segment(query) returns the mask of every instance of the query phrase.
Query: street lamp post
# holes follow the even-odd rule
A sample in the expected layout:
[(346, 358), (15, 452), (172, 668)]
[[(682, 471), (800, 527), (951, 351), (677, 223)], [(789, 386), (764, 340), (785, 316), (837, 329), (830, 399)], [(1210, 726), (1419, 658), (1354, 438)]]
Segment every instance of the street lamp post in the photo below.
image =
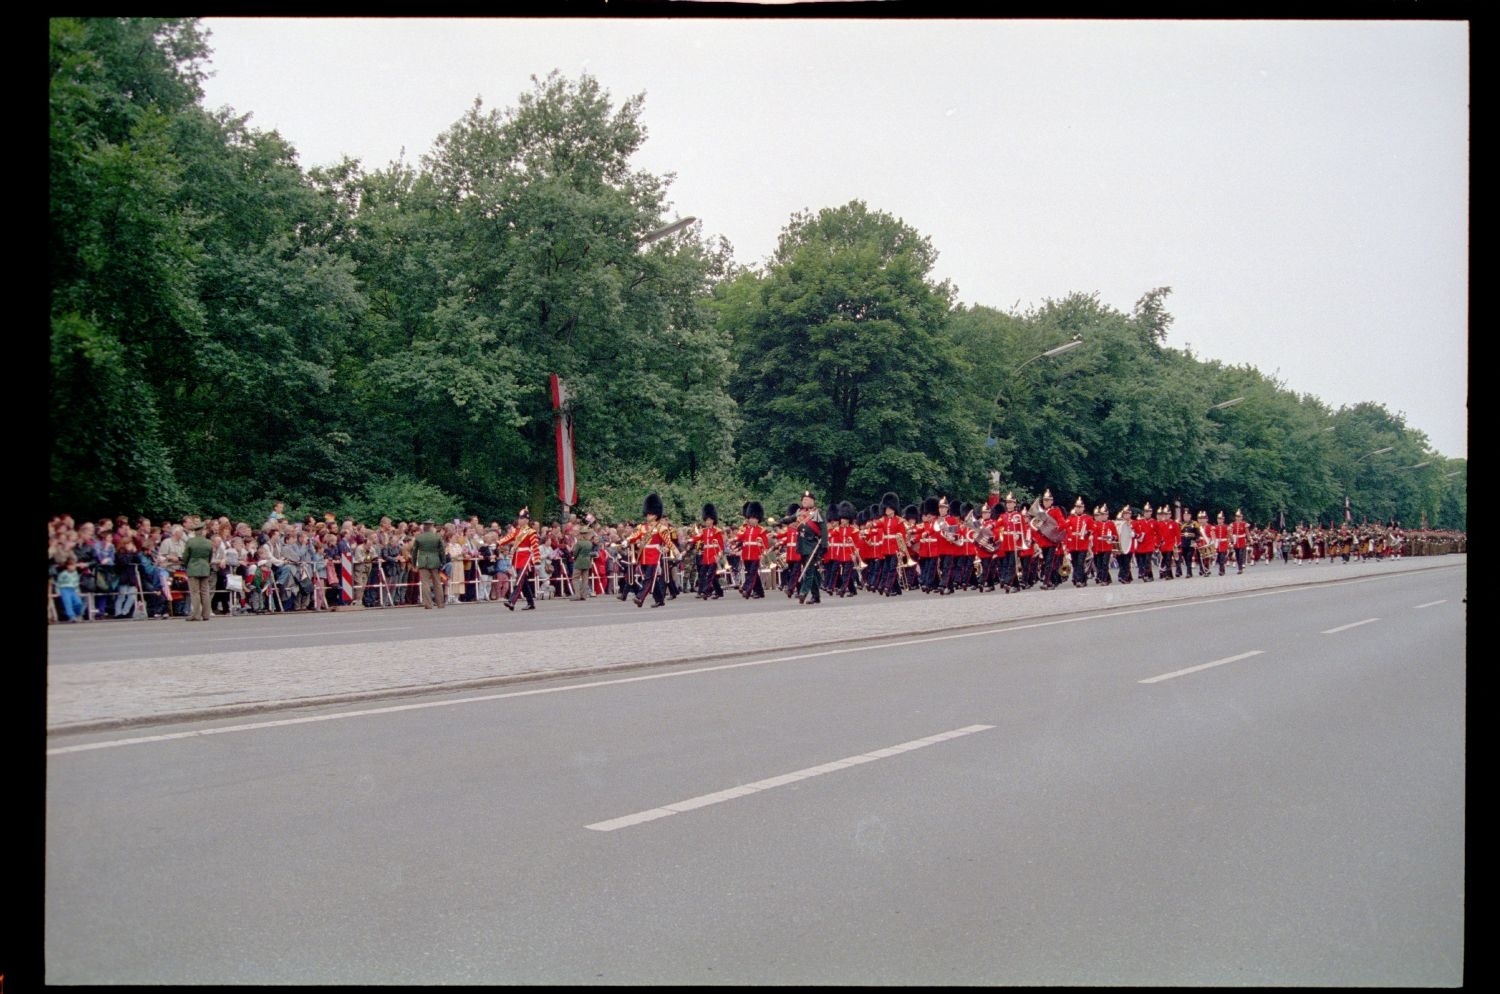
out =
[[(1044, 358), (1054, 357), (1071, 350), (1083, 344), (1082, 335), (1075, 335), (1070, 341), (1043, 352), (1024, 361), (1013, 369), (1002, 385), (992, 404), (992, 408), (997, 407), (1007, 385), (1021, 370), (1032, 363)], [(994, 421), (994, 414), (992, 410), (992, 419), (987, 430), (986, 441), (987, 446), (994, 443), (993, 429)]]
[(696, 221), (696, 217), (689, 216), (665, 227), (649, 233), (641, 238), (637, 243), (637, 247), (650, 243), (679, 231)]

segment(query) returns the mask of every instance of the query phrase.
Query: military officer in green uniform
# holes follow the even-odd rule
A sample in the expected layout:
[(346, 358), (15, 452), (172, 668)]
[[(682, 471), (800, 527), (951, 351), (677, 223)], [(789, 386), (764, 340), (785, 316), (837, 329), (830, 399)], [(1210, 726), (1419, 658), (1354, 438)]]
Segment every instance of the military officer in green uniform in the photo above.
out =
[(827, 524), (818, 511), (811, 491), (805, 491), (802, 496), (801, 507), (796, 516), (796, 531), (795, 542), (798, 553), (802, 558), (802, 573), (798, 587), (798, 602), (804, 603), (820, 604), (821, 562), (827, 547)]
[(431, 609), (434, 601), (439, 609), (445, 607), (442, 567), (443, 540), (435, 530), (435, 520), (427, 519), (423, 524), (423, 530), (414, 539), (413, 554), (414, 564), (419, 573), (419, 587), (423, 609)]
[(574, 593), (573, 600), (586, 600), (590, 591), (591, 573), (597, 538), (594, 526), (596, 520), (592, 514), (588, 514), (578, 526), (574, 536), (574, 543), (572, 549), (572, 584)]
[(214, 578), (211, 564), (213, 552), (212, 544), (205, 536), (205, 524), (201, 520), (192, 526), (192, 536), (185, 542), (183, 559), (188, 579), (190, 595), (190, 612), (187, 621), (207, 621), (211, 618), (210, 605), (214, 587)]

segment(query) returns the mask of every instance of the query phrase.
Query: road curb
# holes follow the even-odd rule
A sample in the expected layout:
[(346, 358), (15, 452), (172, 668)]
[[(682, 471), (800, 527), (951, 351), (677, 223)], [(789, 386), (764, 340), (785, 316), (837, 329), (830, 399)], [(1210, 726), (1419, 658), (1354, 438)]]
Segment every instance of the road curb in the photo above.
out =
[(49, 737), (200, 721), (209, 721), (414, 696), (462, 692), (559, 679), (569, 679), (804, 650), (814, 650), (916, 636), (974, 631), (1027, 623), (1042, 619), (1050, 621), (1150, 606), (1187, 605), (1207, 599), (1259, 595), (1319, 586), (1468, 566), (1466, 557), (1462, 562), (1440, 562), (1401, 570), (1397, 573), (1344, 577), (1312, 578), (1243, 590), (1174, 596), (1162, 601), (1134, 601), (1006, 619), (977, 621), (965, 624), (921, 625), (919, 618), (910, 629), (873, 636), (829, 638), (758, 649), (729, 651), (554, 670), (525, 672), (431, 684), (407, 684), (371, 690), (231, 704), (160, 714), (106, 718), (48, 726)]

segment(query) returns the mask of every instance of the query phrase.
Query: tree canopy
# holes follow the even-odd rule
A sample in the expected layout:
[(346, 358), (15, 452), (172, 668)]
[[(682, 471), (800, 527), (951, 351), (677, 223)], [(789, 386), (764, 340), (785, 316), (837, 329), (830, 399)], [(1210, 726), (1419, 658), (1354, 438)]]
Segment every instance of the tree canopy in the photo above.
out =
[(231, 109), (205, 110), (200, 86), (210, 52), (194, 19), (54, 17), (49, 24), (50, 502), (76, 514), (219, 512), (250, 518), (278, 497), (294, 508), (379, 514), (379, 504), (446, 518), (456, 507), (491, 518), (550, 505), (555, 466), (548, 374), (562, 375), (573, 397), (580, 501), (607, 516), (635, 515), (647, 490), (662, 492), (672, 514), (695, 516), (704, 500), (732, 509), (751, 497), (774, 507), (810, 486), (826, 500), (868, 501), (893, 488), (907, 501), (935, 491), (980, 500), (992, 469), (1013, 489), (1110, 502), (1179, 499), (1191, 507), (1242, 508), (1253, 520), (1339, 520), (1346, 496), (1355, 517), (1461, 527), (1466, 520), (1466, 461), (1445, 459), (1378, 400), (1333, 410), (1252, 368), (1227, 366), (1167, 347), (1170, 287), (1148, 289), (1128, 314), (1077, 291), (1019, 313), (956, 303), (957, 289), (934, 276), (938, 250), (921, 231), (861, 200), (791, 215), (766, 265), (746, 270), (701, 223), (657, 239), (678, 217), (668, 197), (671, 178), (632, 165), (647, 139), (644, 93), (616, 101), (594, 77), (541, 76), (507, 108), (471, 104), (418, 161), (302, 169), (293, 146)]

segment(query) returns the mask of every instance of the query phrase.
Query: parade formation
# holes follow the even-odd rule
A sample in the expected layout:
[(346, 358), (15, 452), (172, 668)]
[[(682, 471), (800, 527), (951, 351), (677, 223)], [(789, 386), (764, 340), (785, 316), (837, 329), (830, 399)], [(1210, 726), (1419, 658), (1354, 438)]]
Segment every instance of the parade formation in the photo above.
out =
[[(742, 504), (739, 526), (726, 529), (715, 504), (704, 504), (699, 522), (678, 526), (666, 519), (660, 495), (647, 496), (639, 525), (621, 525), (614, 540), (593, 545), (585, 590), (559, 590), (577, 599), (608, 594), (640, 606), (659, 607), (688, 590), (701, 599), (720, 599), (731, 589), (746, 599), (761, 599), (772, 589), (807, 606), (820, 603), (823, 596), (931, 594), (945, 596), (967, 591), (1014, 593), (1035, 588), (1141, 583), (1242, 572), (1255, 563), (1401, 557), (1406, 537), (1399, 523), (1287, 530), (1249, 525), (1242, 512), (1192, 510), (1178, 503), (1127, 505), (1112, 513), (1106, 503), (1089, 508), (1079, 496), (1065, 515), (1049, 489), (1025, 508), (1012, 493), (994, 493), (980, 505), (933, 495), (905, 506), (892, 491), (864, 509), (842, 500), (824, 513), (810, 490), (779, 515), (768, 516), (758, 500)], [(510, 607), (520, 595), (533, 604), (532, 586), (558, 581), (570, 571), (560, 568), (550, 580), (531, 569), (537, 554), (517, 551)], [(524, 511), (501, 544), (515, 544), (536, 535)]]

